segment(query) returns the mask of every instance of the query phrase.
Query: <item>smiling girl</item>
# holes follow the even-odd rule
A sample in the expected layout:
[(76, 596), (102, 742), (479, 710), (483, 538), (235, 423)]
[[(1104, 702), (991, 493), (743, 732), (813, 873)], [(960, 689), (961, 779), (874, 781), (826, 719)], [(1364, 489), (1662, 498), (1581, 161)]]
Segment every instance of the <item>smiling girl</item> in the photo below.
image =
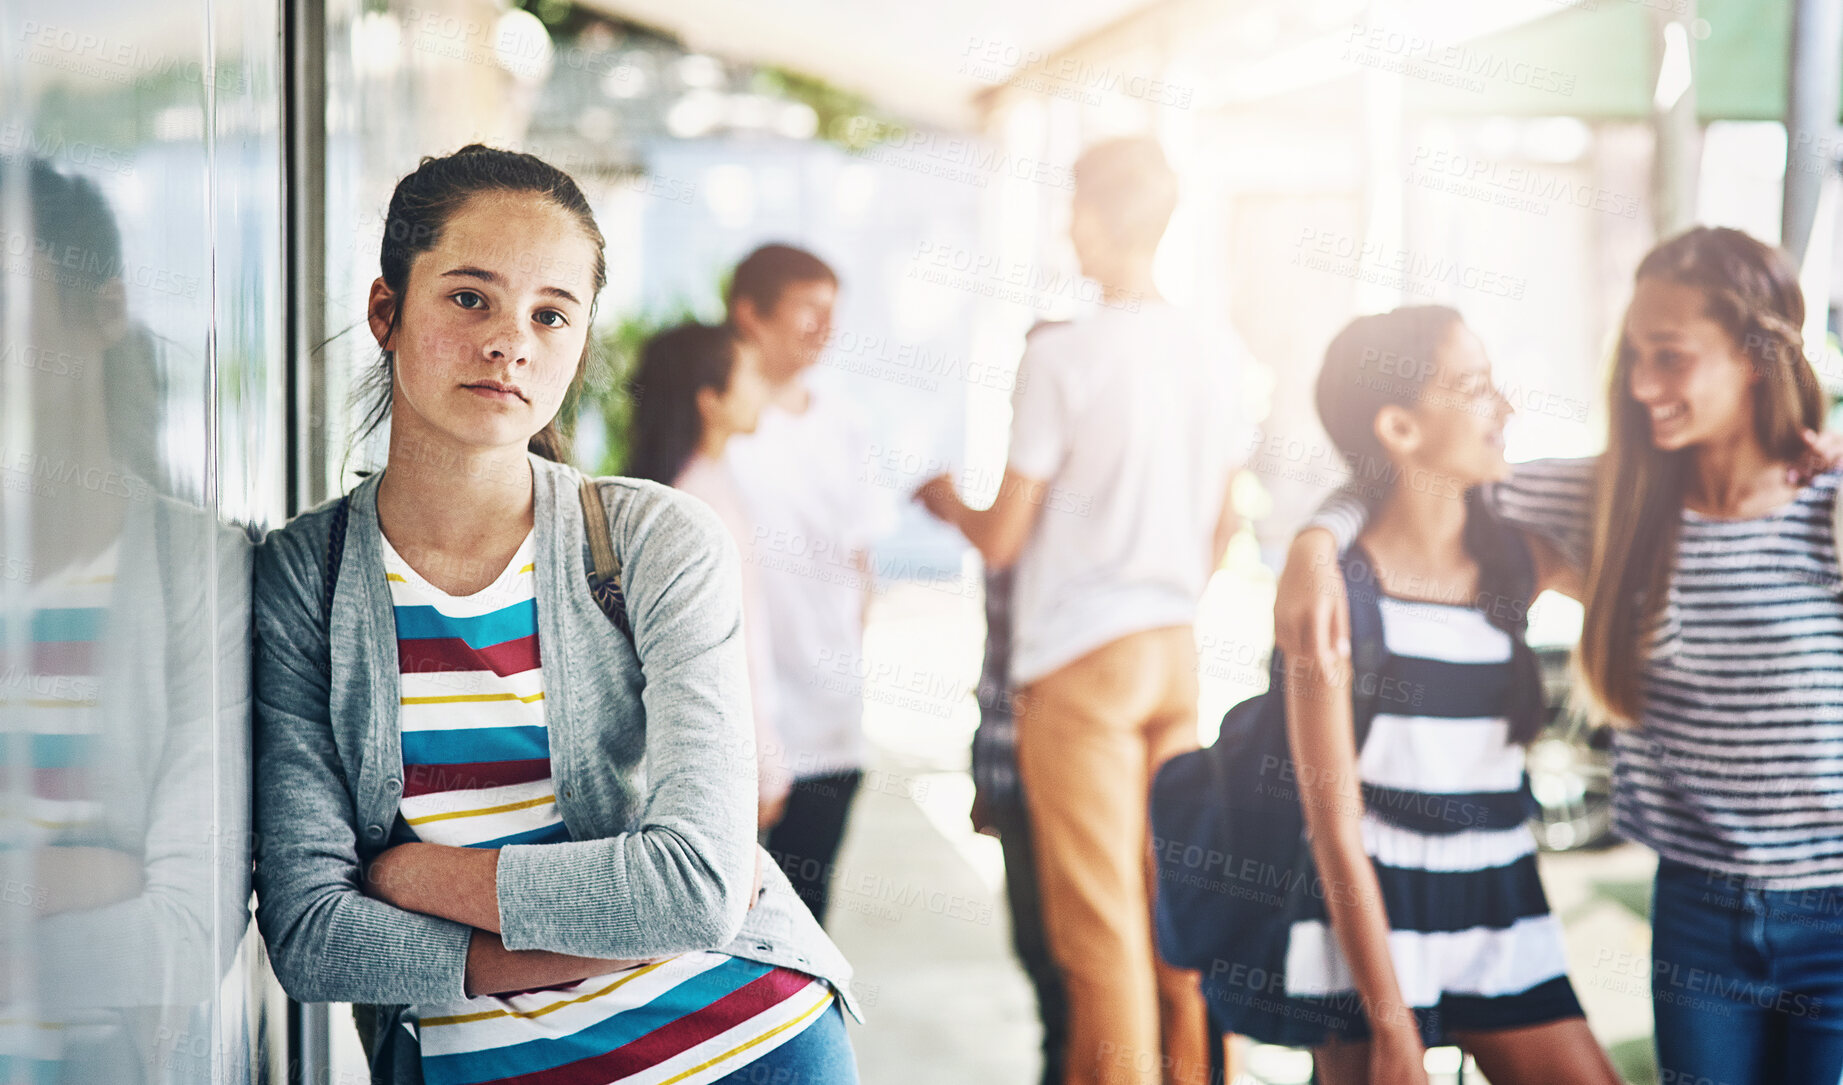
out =
[[(347, 496), (300, 516), (264, 541), (256, 565), (259, 919), (278, 978), (301, 1001), (346, 1001), (377, 1006), (371, 1065), (378, 1082), (707, 1083), (778, 1071), (817, 1083), (856, 1081), (838, 1010), (850, 969), (754, 842), (754, 767), (735, 546), (709, 510), (667, 488), (631, 479), (585, 480), (564, 462), (555, 417), (584, 366), (595, 299), (604, 281), (603, 242), (584, 197), (568, 177), (535, 157), (476, 146), (423, 162), (393, 193), (368, 314), (387, 384), (371, 424), (390, 418), (388, 463)], [(622, 588), (606, 612), (590, 591), (587, 516), (602, 511)]]
[[(1612, 373), (1608, 451), (1596, 460), (1525, 463), (1491, 497), (1508, 520), (1549, 537), (1587, 581), (1581, 665), (1593, 695), (1617, 722), (1614, 794), (1618, 830), (1660, 854), (1652, 910), (1652, 991), (1660, 1080), (1753, 1085), (1836, 1081), (1843, 1070), (1843, 606), (1835, 525), (1839, 475), (1834, 469), (1793, 481), (1816, 439), (1825, 403), (1800, 335), (1805, 313), (1795, 269), (1784, 253), (1733, 229), (1697, 228), (1656, 246), (1639, 266)], [(1275, 608), (1282, 646), (1318, 658), (1333, 657), (1342, 587), (1316, 571), (1331, 544), (1329, 532), (1309, 531), (1296, 540)], [(1317, 525), (1345, 533), (1365, 516), (1362, 501), (1344, 497), (1320, 513)]]

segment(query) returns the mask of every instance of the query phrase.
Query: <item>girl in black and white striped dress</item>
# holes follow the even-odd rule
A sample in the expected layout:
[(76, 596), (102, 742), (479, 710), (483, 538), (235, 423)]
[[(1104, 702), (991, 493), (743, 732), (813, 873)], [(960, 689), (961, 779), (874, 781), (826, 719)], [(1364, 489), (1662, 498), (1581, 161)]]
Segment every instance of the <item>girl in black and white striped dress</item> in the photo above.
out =
[[(1795, 268), (1784, 253), (1733, 229), (1696, 228), (1659, 245), (1640, 263), (1613, 373), (1608, 452), (1598, 459), (1525, 463), (1487, 496), (1506, 521), (1543, 535), (1587, 581), (1582, 661), (1592, 692), (1616, 719), (1614, 795), (1617, 828), (1660, 855), (1652, 911), (1651, 983), (1660, 1080), (1735, 1085), (1835, 1085), (1843, 1071), (1843, 595), (1835, 525), (1840, 477), (1834, 467), (1798, 482), (1787, 475), (1815, 458), (1836, 463), (1836, 437), (1818, 438), (1824, 398), (1803, 349), (1804, 304)], [(1313, 532), (1296, 542), (1277, 606), (1282, 643), (1301, 639), (1288, 615), (1316, 611), (1318, 594), (1336, 586), (1313, 582)], [(1312, 520), (1338, 540), (1353, 537), (1369, 515), (1364, 495), (1346, 489)]]
[(1288, 728), (1322, 893), (1308, 894), (1289, 931), (1284, 979), (1289, 1011), (1323, 1023), (1327, 1040), (1316, 1052), (1319, 1075), (1327, 1084), (1425, 1082), (1424, 1046), (1456, 1042), (1471, 1051), (1494, 1083), (1615, 1083), (1616, 1075), (1588, 1030), (1567, 975), (1562, 936), (1537, 877), (1523, 750), (1544, 720), (1539, 670), (1523, 637), (1528, 602), (1539, 589), (1575, 587), (1561, 561), (1508, 526), (1478, 500), (1476, 488), (1504, 477), (1503, 426), (1511, 407), (1495, 389), (1483, 348), (1453, 310), (1425, 305), (1357, 319), (1331, 343), (1317, 386), (1323, 425), (1360, 476), (1380, 480), (1381, 506), (1357, 544), (1378, 593), (1386, 660), (1373, 693), (1376, 712), (1360, 745), (1354, 733), (1348, 675), (1290, 667), (1287, 677)]

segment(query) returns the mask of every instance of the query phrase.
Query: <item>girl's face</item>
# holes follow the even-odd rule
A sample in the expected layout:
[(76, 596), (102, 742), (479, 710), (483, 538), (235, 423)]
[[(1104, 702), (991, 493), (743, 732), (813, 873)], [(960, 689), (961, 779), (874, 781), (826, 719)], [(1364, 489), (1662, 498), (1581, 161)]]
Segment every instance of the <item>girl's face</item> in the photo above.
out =
[(727, 387), (720, 391), (709, 388), (699, 390), (699, 403), (707, 429), (717, 427), (730, 434), (753, 433), (757, 427), (762, 410), (769, 396), (769, 387), (763, 372), (760, 349), (750, 341), (739, 337), (735, 342), (735, 354)]
[[(584, 354), (593, 292), (594, 245), (569, 213), (542, 198), (522, 193), (492, 193), (471, 198), (443, 225), (439, 244), (413, 258), (405, 291), (395, 297), (381, 279), (373, 283), (370, 324), (382, 347), (395, 352), (392, 432), (443, 439), (478, 448), (520, 447), (555, 417)], [(393, 305), (399, 309), (398, 326), (385, 340)]]
[[(1405, 446), (1412, 467), (1430, 476), (1446, 480), (1455, 492), (1508, 477), (1509, 468), (1504, 456), (1504, 428), (1512, 408), (1493, 383), (1491, 363), (1480, 340), (1466, 325), (1455, 323), (1436, 356), (1436, 370), (1423, 386), (1420, 401), (1408, 414), (1412, 421), (1411, 439)], [(1378, 424), (1387, 428), (1389, 423), (1385, 416)]]
[(1723, 327), (1705, 314), (1705, 299), (1700, 289), (1654, 278), (1638, 280), (1625, 320), (1621, 350), (1627, 359), (1626, 392), (1648, 415), (1653, 446), (1661, 451), (1675, 451), (1709, 442), (1724, 443), (1752, 431), (1755, 369)]

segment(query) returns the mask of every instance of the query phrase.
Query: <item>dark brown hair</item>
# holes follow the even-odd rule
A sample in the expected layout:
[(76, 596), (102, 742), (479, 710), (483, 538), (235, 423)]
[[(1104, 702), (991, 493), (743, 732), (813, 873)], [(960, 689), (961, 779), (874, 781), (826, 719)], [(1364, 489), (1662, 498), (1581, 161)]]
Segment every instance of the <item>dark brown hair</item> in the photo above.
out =
[(637, 370), (627, 381), (627, 391), (635, 405), (631, 440), (624, 475), (673, 484), (703, 440), (705, 423), (697, 402), (698, 391), (708, 388), (720, 393), (728, 390), (736, 365), (739, 334), (731, 324), (709, 325), (689, 321), (656, 334), (643, 348)]
[(837, 285), (838, 279), (832, 268), (817, 256), (805, 250), (785, 244), (773, 243), (759, 247), (742, 260), (735, 268), (724, 300), (733, 320), (736, 304), (746, 298), (759, 315), (766, 316), (772, 313), (787, 288), (798, 283), (825, 282)]

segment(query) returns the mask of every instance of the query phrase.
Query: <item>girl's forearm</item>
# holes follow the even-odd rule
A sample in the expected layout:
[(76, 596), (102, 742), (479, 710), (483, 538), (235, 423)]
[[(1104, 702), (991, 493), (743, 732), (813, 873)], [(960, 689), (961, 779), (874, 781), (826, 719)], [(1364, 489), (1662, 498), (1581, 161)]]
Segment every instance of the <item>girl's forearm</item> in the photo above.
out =
[(476, 929), (469, 946), (466, 965), (466, 991), (470, 997), (482, 994), (496, 994), (564, 984), (625, 969), (649, 962), (594, 959), (536, 950), (507, 950), (498, 934)]
[(1353, 981), (1376, 1036), (1419, 1033), (1401, 990), (1389, 946), (1389, 923), (1375, 870), (1363, 848), (1354, 817), (1351, 824), (1340, 826), (1330, 834), (1314, 833), (1313, 849), (1325, 888), (1326, 909), (1331, 931), (1352, 971)]
[(366, 872), (365, 893), (400, 908), (461, 923), (496, 935), (500, 930), (497, 889), (498, 849), (455, 847), (415, 842), (390, 847), (372, 862)]

